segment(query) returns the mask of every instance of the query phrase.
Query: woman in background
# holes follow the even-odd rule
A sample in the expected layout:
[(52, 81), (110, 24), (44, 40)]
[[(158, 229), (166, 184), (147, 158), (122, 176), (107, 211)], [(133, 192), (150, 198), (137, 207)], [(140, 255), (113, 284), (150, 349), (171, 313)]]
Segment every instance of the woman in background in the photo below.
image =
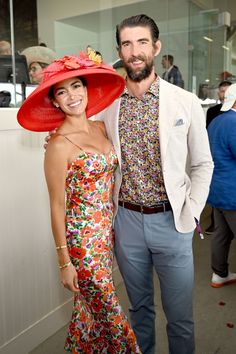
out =
[(31, 83), (36, 85), (41, 83), (42, 79), (43, 70), (56, 59), (56, 53), (51, 49), (50, 48), (39, 45), (39, 46), (28, 47), (21, 52), (21, 55), (25, 55), (27, 61)]

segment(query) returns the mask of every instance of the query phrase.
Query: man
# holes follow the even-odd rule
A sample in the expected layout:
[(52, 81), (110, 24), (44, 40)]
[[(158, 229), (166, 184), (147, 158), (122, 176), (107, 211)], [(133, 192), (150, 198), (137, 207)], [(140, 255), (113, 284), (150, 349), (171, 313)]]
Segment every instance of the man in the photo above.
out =
[(215, 228), (213, 232), (213, 236), (211, 248), (211, 264), (213, 272), (211, 286), (217, 288), (229, 284), (236, 283), (236, 273), (231, 273), (228, 268), (228, 257), (232, 240), (236, 237), (236, 191), (235, 187), (236, 175), (236, 90), (236, 84), (233, 84), (226, 90), (224, 103), (221, 109), (222, 114), (214, 119), (209, 125), (208, 130), (210, 145), (213, 159), (215, 166), (208, 199), (208, 203), (213, 206)]
[[(163, 80), (155, 73), (154, 58), (160, 53), (161, 47), (158, 28), (153, 20), (145, 15), (138, 15), (126, 19), (117, 26), (116, 34), (119, 56), (123, 61), (127, 74), (127, 86), (119, 101), (114, 103), (96, 118), (104, 120), (109, 138), (112, 140), (117, 152), (122, 172), (116, 170), (116, 184), (114, 192), (115, 216), (114, 226), (115, 232), (115, 248), (117, 260), (123, 277), (131, 304), (130, 315), (131, 322), (143, 354), (155, 354), (155, 315), (153, 277), (153, 267), (157, 273), (160, 281), (162, 303), (167, 320), (167, 330), (170, 354), (194, 354), (194, 326), (192, 314), (193, 266), (192, 245), (193, 232), (207, 198), (213, 167), (205, 124), (204, 114), (197, 96)], [(186, 171), (187, 156), (189, 160), (188, 175)], [(115, 123), (110, 118), (116, 119)]]
[[(220, 114), (222, 113), (221, 110), (221, 109), (224, 99), (225, 92), (228, 87), (232, 84), (230, 81), (226, 80), (222, 81), (221, 81), (218, 87), (218, 95), (220, 102), (220, 103), (215, 105), (211, 107), (207, 110), (206, 121), (206, 127), (208, 127), (208, 126), (212, 120)], [(205, 234), (210, 235), (213, 233), (214, 229), (214, 221), (213, 210), (211, 211), (210, 220), (210, 224), (205, 231)]]
[(207, 112), (206, 121), (206, 127), (208, 127), (208, 126), (213, 119), (217, 116), (222, 113), (221, 110), (222, 105), (224, 101), (224, 98), (225, 92), (232, 83), (230, 81), (226, 80), (222, 81), (221, 81), (218, 87), (218, 92), (217, 92), (220, 103), (208, 108)]
[(173, 56), (168, 54), (169, 55), (163, 55), (161, 63), (163, 67), (166, 71), (162, 74), (162, 78), (167, 81), (182, 88), (184, 88), (184, 82), (181, 74), (179, 68), (175, 65), (174, 64), (174, 58)]

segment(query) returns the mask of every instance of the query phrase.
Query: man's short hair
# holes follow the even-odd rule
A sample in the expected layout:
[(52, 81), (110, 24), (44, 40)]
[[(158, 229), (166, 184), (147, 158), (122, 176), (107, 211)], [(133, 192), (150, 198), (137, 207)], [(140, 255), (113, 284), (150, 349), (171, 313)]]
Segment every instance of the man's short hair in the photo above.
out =
[(172, 55), (168, 54), (167, 55), (163, 55), (163, 58), (167, 59), (170, 63), (172, 65), (173, 65), (174, 59), (174, 57)]
[(144, 27), (148, 27), (150, 30), (153, 43), (154, 45), (159, 38), (159, 29), (154, 20), (150, 17), (144, 14), (140, 14), (140, 15), (133, 16), (125, 19), (118, 25), (116, 27), (116, 39), (118, 47), (120, 47), (120, 34), (121, 30), (127, 27), (139, 27), (137, 26)]
[(230, 86), (232, 83), (232, 82), (228, 80), (224, 80), (220, 82), (218, 86), (218, 88), (226, 86)]

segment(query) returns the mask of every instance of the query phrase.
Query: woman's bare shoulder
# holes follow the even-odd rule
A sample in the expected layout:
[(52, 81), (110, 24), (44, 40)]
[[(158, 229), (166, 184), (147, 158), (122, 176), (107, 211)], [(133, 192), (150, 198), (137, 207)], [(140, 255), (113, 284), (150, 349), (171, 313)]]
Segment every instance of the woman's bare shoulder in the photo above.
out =
[(66, 152), (67, 147), (68, 145), (64, 136), (60, 134), (56, 133), (54, 134), (53, 134), (48, 142), (46, 150), (46, 152), (49, 151), (62, 152), (60, 153)]

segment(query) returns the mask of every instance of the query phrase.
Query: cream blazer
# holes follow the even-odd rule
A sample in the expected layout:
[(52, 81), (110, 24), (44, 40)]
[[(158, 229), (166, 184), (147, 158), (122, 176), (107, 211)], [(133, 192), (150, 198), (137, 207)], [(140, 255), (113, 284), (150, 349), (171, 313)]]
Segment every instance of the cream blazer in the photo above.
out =
[[(172, 207), (176, 229), (182, 233), (190, 232), (194, 230), (196, 226), (194, 218), (199, 219), (207, 198), (213, 170), (213, 164), (209, 146), (204, 113), (199, 100), (196, 95), (189, 92), (160, 79), (159, 125), (159, 130), (160, 146), (162, 170), (165, 186), (169, 201)], [(116, 170), (114, 194), (115, 216), (117, 211), (119, 191), (122, 179), (121, 168), (121, 154), (118, 127), (120, 100), (116, 100), (114, 103), (93, 118), (97, 120), (103, 120), (106, 126), (107, 133), (114, 146), (117, 153), (120, 168)]]

